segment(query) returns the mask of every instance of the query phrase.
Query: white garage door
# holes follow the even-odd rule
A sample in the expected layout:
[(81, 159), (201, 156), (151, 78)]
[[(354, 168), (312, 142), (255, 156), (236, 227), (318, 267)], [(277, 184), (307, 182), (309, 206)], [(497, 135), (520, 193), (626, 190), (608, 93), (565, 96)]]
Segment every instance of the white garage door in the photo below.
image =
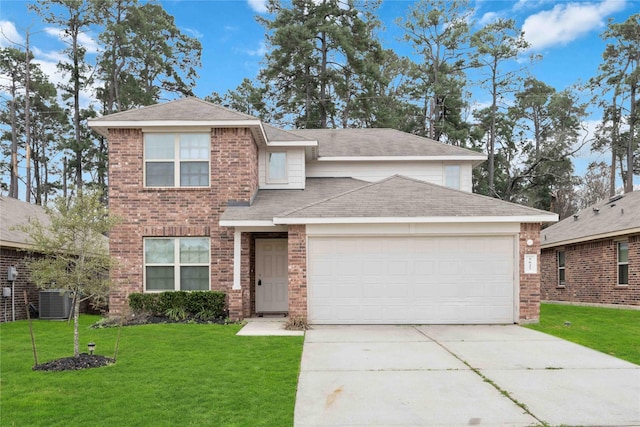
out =
[(510, 236), (487, 237), (326, 237), (310, 236), (308, 240), (308, 296), (309, 320), (314, 324), (454, 324), (509, 323), (514, 322), (514, 238)]

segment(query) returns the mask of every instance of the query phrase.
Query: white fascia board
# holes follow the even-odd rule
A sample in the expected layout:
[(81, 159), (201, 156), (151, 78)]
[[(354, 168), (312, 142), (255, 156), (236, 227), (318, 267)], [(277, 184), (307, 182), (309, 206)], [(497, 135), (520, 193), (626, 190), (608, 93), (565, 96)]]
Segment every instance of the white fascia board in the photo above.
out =
[(219, 220), (219, 226), (224, 227), (274, 227), (275, 225), (273, 221), (269, 220)]
[(34, 248), (32, 244), (17, 242), (6, 241), (4, 240), (0, 240), (0, 248), (17, 249), (29, 249)]
[[(541, 241), (541, 249), (546, 249), (556, 247), (591, 241), (617, 237), (622, 236), (640, 233), (640, 227), (636, 227), (638, 228), (634, 228), (623, 230), (619, 230), (614, 232), (597, 234), (578, 238), (563, 240), (551, 243), (545, 244), (544, 241)], [(544, 235), (544, 230), (542, 230), (540, 235)]]
[(327, 157), (319, 157), (317, 161), (338, 161), (351, 162), (368, 161), (366, 162), (375, 161), (475, 161), (473, 162), (484, 161), (488, 158), (482, 154), (477, 156), (349, 156)]
[(464, 217), (452, 216), (430, 217), (354, 217), (332, 218), (274, 218), (273, 223), (276, 224), (353, 224), (366, 223), (371, 224), (394, 223), (494, 223), (498, 222), (507, 223), (541, 223), (554, 222), (558, 220), (558, 214), (551, 215), (511, 216), (472, 216)]
[(267, 144), (270, 147), (313, 147), (318, 146), (318, 141), (305, 140), (307, 141), (268, 141)]

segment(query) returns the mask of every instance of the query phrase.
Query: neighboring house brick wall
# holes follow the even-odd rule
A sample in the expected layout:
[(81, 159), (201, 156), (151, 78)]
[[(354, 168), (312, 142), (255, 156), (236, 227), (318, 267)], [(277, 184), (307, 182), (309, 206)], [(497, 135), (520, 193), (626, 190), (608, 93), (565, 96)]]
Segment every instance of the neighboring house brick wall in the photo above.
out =
[(306, 229), (306, 225), (290, 225), (288, 231), (288, 286), (289, 308), (289, 317), (307, 317), (307, 267), (306, 263), (307, 255), (306, 250), (307, 246)]
[[(628, 236), (629, 250), (629, 286), (617, 286), (617, 240), (611, 239), (581, 243), (546, 249), (542, 251), (542, 300), (602, 304), (627, 305), (640, 305), (640, 235)], [(565, 286), (559, 286), (556, 254), (558, 250), (565, 250)]]
[[(520, 290), (519, 301), (520, 299), (519, 319), (521, 323), (531, 323), (539, 321), (540, 311), (540, 281), (541, 277), (540, 270), (541, 266), (540, 245), (540, 223), (523, 223), (520, 228), (519, 245), (519, 272)], [(538, 259), (537, 274), (525, 274), (524, 269), (524, 254), (536, 254)], [(532, 240), (533, 244), (529, 247), (526, 240)]]
[[(238, 318), (246, 311), (243, 307), (250, 299), (240, 291), (231, 292), (233, 281), (233, 230), (219, 227), (219, 219), (229, 200), (244, 202), (249, 202), (258, 190), (257, 154), (258, 150), (249, 129), (241, 128), (211, 130), (211, 167), (210, 188), (201, 189), (179, 188), (162, 189), (154, 188), (144, 188), (143, 175), (143, 135), (140, 129), (109, 129), (109, 175), (110, 179), (109, 194), (111, 214), (124, 220), (110, 232), (110, 251), (117, 265), (112, 271), (113, 286), (110, 298), (110, 312), (119, 313), (126, 304), (129, 293), (143, 292), (143, 237), (211, 237), (211, 289), (228, 292), (231, 312)], [(248, 255), (249, 245), (246, 237), (243, 241), (243, 253)], [(248, 289), (248, 275), (242, 289)]]
[[(29, 258), (29, 253), (11, 248), (4, 247), (0, 249), (0, 271), (2, 275), (0, 277), (0, 288), (7, 287), (12, 288), (11, 283), (7, 279), (7, 275), (8, 267), (12, 265), (16, 267), (18, 275), (13, 287), (15, 301), (15, 320), (22, 320), (27, 319), (27, 314), (24, 302), (24, 291), (27, 291), (28, 302), (32, 303), (39, 308), (39, 290), (34, 283), (29, 280), (29, 273), (25, 261)], [(2, 290), (0, 289), (0, 322), (12, 321), (13, 317), (12, 312), (12, 297), (6, 298), (2, 296)]]

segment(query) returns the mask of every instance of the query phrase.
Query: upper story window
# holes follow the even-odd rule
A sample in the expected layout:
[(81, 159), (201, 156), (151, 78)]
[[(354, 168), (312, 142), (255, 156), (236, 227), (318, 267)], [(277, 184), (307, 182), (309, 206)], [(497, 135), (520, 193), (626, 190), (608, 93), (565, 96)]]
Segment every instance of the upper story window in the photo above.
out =
[(274, 151), (267, 153), (267, 183), (287, 183), (287, 152), (278, 152)]
[(565, 274), (565, 251), (558, 251), (557, 254), (558, 276), (558, 286), (565, 286), (566, 281)]
[(618, 276), (618, 285), (628, 285), (628, 242), (617, 242), (617, 254)]
[(150, 291), (197, 290), (210, 290), (209, 276), (210, 260), (210, 238), (144, 238), (145, 290)]
[(145, 187), (209, 187), (210, 137), (208, 133), (188, 133), (174, 134), (146, 133), (144, 139)]
[(444, 169), (445, 181), (445, 186), (451, 188), (456, 189), (460, 189), (460, 165), (446, 165)]

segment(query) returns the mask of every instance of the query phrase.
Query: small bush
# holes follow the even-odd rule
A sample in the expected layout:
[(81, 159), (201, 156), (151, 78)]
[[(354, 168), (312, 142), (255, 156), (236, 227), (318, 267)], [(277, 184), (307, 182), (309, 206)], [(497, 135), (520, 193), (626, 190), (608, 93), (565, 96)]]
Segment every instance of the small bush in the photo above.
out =
[(308, 323), (306, 317), (298, 316), (294, 317), (289, 317), (286, 322), (284, 326), (284, 330), (306, 330), (310, 329), (310, 325)]
[(226, 305), (226, 296), (224, 292), (216, 291), (171, 291), (169, 292), (140, 294), (142, 293), (134, 293), (129, 295), (129, 305), (134, 313), (148, 312), (152, 315), (159, 316), (167, 316), (175, 320), (182, 320), (191, 317), (195, 317), (202, 320), (212, 320), (225, 318), (227, 314)]

